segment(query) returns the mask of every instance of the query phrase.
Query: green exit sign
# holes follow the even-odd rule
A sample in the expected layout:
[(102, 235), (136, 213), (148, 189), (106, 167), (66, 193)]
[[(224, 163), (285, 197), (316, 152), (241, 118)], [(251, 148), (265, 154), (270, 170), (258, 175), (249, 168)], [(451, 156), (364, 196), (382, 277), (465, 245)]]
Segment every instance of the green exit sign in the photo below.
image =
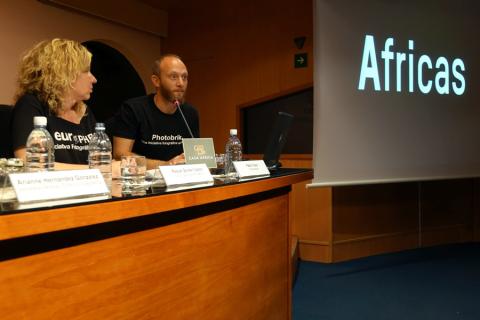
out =
[(308, 63), (308, 54), (306, 53), (299, 53), (294, 55), (294, 67), (297, 68), (302, 68), (307, 67)]

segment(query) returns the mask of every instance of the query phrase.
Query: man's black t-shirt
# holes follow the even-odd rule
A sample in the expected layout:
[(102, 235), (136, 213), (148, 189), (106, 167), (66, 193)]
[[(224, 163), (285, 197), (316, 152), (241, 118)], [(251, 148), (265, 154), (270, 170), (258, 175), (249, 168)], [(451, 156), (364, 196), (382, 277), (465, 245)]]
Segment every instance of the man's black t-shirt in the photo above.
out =
[(14, 150), (20, 147), (25, 147), (27, 139), (33, 128), (33, 116), (43, 116), (47, 117), (47, 129), (51, 135), (54, 141), (54, 153), (56, 162), (75, 164), (88, 164), (88, 145), (91, 137), (95, 131), (96, 119), (87, 107), (86, 114), (81, 120), (80, 124), (76, 124), (51, 114), (47, 105), (43, 104), (34, 94), (26, 94), (17, 101), (13, 110), (11, 127), (12, 127), (13, 146)]
[[(183, 138), (192, 138), (178, 108), (174, 114), (166, 114), (159, 110), (156, 106), (153, 99), (154, 95), (150, 95), (134, 98), (124, 102), (118, 114), (116, 114), (114, 124), (114, 136), (128, 139), (135, 140), (132, 152), (145, 156), (151, 159), (157, 159), (167, 161), (183, 152), (182, 141)], [(198, 114), (195, 108), (188, 104), (182, 104), (181, 108), (188, 124), (192, 131), (194, 137), (199, 137), (199, 125)]]

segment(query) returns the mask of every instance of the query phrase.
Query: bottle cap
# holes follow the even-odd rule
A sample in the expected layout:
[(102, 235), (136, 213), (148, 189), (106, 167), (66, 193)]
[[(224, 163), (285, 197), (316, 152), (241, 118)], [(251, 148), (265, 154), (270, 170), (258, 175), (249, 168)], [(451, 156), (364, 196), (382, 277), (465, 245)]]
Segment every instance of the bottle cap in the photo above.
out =
[(43, 116), (36, 116), (33, 118), (33, 122), (34, 126), (46, 126), (47, 124), (47, 118)]
[(105, 129), (105, 124), (100, 122), (97, 122), (95, 126), (96, 129)]
[(230, 135), (237, 135), (237, 129), (230, 129)]

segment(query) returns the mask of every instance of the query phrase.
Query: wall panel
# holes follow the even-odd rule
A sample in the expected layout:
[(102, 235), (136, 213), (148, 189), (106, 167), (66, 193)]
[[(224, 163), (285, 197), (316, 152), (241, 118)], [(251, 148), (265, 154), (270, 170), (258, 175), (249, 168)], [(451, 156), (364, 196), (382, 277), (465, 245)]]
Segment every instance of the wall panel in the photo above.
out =
[[(312, 83), (313, 76), (311, 60), (307, 68), (293, 69), (294, 52), (308, 52), (311, 58), (313, 25), (312, 1), (303, 0), (296, 2), (283, 0), (251, 1), (253, 0), (224, 2), (215, 0), (198, 7), (169, 12), (169, 35), (165, 42), (165, 51), (179, 54), (186, 61), (190, 76), (188, 100), (199, 109), (202, 136), (214, 137), (216, 150), (223, 150), (228, 134), (228, 129), (240, 126), (236, 106), (293, 88)], [(302, 50), (296, 49), (293, 38), (301, 35), (307, 36), (307, 40)]]

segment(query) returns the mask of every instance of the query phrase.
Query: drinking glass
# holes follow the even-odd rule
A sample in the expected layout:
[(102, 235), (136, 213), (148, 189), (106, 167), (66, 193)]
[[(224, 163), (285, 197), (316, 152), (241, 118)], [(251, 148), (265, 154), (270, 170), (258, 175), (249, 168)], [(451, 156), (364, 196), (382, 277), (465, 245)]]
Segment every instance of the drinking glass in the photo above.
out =
[(216, 175), (223, 175), (224, 173), (224, 169), (225, 155), (223, 154), (215, 154), (215, 157), (217, 168), (211, 168), (210, 170), (211, 174)]
[(145, 172), (146, 174), (146, 160), (145, 156), (131, 155), (133, 156), (122, 156), (120, 165), (122, 185), (122, 195), (145, 195), (146, 193)]
[(8, 175), (11, 173), (19, 173), (24, 171), (23, 161), (21, 159), (13, 158), (8, 159), (2, 158), (0, 160), (0, 209), (3, 210), (13, 209), (16, 201), (16, 195), (11, 184), (10, 179)]

